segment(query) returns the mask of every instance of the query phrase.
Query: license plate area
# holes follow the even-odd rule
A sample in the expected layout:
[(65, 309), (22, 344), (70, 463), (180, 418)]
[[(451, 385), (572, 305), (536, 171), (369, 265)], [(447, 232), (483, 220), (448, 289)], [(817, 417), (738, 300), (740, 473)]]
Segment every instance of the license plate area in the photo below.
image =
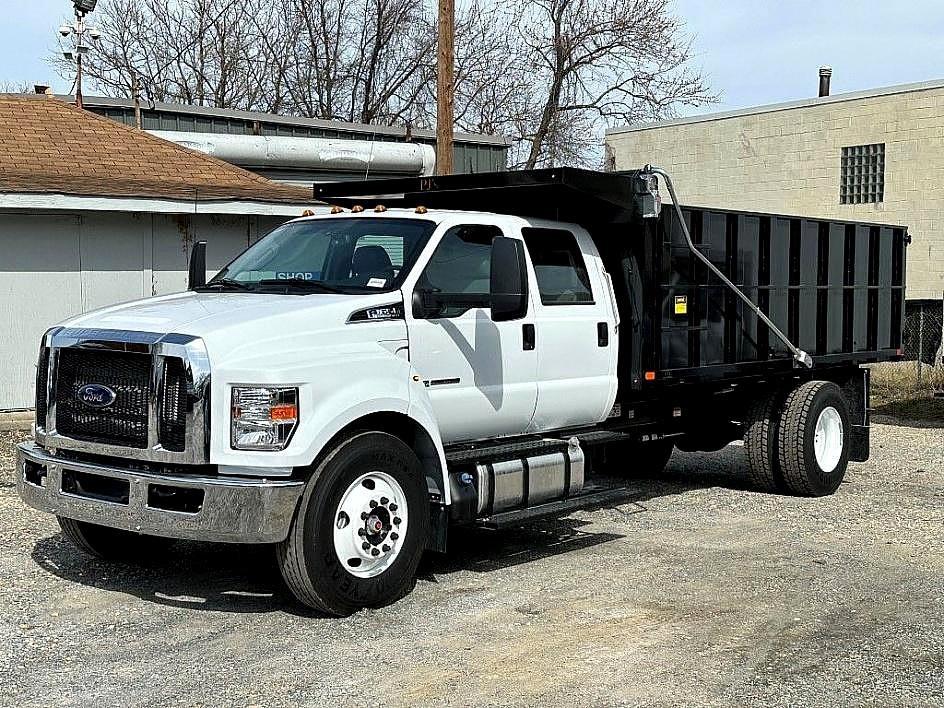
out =
[(129, 502), (130, 488), (130, 480), (105, 476), (92, 473), (68, 469), (63, 469), (61, 490), (65, 494), (97, 501), (103, 501), (127, 506)]

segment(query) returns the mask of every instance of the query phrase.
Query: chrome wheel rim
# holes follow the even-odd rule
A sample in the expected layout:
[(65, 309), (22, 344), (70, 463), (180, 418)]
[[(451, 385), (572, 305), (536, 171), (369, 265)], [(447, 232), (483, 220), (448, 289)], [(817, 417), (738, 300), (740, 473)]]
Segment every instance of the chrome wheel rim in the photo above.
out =
[(408, 510), (405, 495), (401, 486), (394, 478), (384, 472), (374, 471), (361, 475), (352, 482), (342, 496), (334, 517), (334, 546), (338, 559), (348, 572), (357, 577), (366, 578), (374, 577), (382, 573), (393, 564), (402, 547), (408, 524)]
[(829, 406), (822, 410), (816, 421), (814, 439), (814, 451), (817, 464), (826, 473), (832, 472), (836, 467), (841, 459), (843, 448), (843, 426), (842, 419), (836, 408)]

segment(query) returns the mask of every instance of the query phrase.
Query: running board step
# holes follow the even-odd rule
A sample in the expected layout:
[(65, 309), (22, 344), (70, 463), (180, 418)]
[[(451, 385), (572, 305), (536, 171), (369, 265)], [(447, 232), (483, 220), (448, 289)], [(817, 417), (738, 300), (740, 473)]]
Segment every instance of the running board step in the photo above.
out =
[(633, 497), (638, 490), (625, 487), (616, 487), (612, 488), (599, 489), (564, 499), (527, 508), (502, 512), (476, 521), (476, 525), (483, 528), (498, 529), (514, 526), (534, 519), (551, 516), (560, 515), (588, 507), (616, 505)]
[(541, 438), (521, 441), (478, 446), (455, 450), (446, 450), (446, 456), (447, 462), (452, 464), (474, 462), (512, 457), (521, 457), (535, 454), (558, 451), (565, 451), (568, 446), (568, 441), (564, 439)]
[(618, 431), (597, 430), (584, 432), (575, 432), (570, 435), (555, 438), (547, 437), (468, 447), (446, 451), (447, 463), (453, 464), (475, 462), (531, 455), (566, 450), (570, 439), (576, 437), (581, 444), (595, 444), (621, 440), (634, 439), (631, 435)]

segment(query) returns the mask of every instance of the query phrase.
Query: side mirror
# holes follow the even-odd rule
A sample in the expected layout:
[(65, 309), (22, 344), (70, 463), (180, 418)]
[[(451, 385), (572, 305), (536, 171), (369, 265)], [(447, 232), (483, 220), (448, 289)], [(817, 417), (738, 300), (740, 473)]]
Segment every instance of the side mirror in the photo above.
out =
[(194, 245), (190, 255), (188, 281), (188, 289), (193, 290), (206, 284), (206, 241), (197, 241)]
[(441, 303), (436, 302), (433, 291), (417, 289), (413, 291), (412, 300), (412, 310), (415, 318), (420, 319), (429, 319), (435, 317), (442, 309)]
[(491, 318), (496, 322), (520, 319), (528, 313), (528, 281), (524, 245), (521, 240), (500, 236), (494, 239), (492, 246), (490, 277), (491, 305)]

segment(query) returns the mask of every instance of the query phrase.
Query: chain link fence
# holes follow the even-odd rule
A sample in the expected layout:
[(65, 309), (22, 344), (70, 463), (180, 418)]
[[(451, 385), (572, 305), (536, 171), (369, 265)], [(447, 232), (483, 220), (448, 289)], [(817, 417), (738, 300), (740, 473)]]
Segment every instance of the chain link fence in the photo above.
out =
[(938, 300), (915, 300), (906, 303), (905, 322), (903, 334), (903, 345), (905, 361), (877, 364), (872, 367), (872, 396), (889, 401), (935, 394), (944, 395), (944, 299)]

